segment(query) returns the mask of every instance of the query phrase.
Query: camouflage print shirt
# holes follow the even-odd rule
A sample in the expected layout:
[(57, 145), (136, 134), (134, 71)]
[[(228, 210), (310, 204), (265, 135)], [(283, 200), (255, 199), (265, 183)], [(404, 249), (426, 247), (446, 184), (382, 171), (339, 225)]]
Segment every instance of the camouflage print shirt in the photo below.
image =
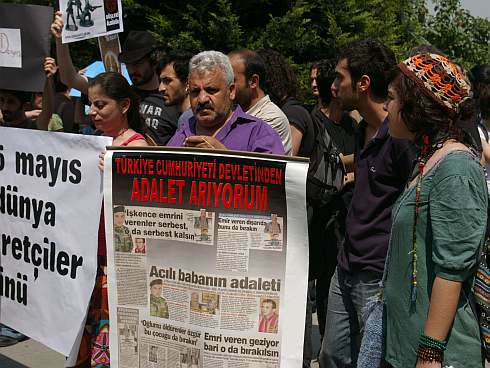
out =
[(169, 318), (169, 315), (167, 303), (163, 297), (158, 297), (150, 294), (150, 315), (156, 317), (165, 318)]
[(114, 245), (115, 251), (122, 252), (131, 252), (133, 247), (133, 242), (131, 237), (130, 230), (125, 226), (115, 226), (114, 229)]

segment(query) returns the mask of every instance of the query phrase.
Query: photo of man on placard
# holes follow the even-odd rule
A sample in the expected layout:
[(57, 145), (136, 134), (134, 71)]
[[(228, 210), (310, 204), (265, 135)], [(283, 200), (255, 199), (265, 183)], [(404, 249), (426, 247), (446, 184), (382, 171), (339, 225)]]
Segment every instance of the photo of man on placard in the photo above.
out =
[(259, 318), (259, 326), (258, 331), (265, 333), (274, 333), (274, 334), (278, 332), (278, 318), (279, 320), (277, 309), (278, 311), (278, 303), (276, 299), (269, 298), (261, 299), (261, 306), (260, 308), (261, 312)]
[(169, 314), (168, 307), (166, 300), (162, 297), (163, 285), (163, 279), (155, 279), (150, 282), (150, 316), (162, 318), (169, 318)]

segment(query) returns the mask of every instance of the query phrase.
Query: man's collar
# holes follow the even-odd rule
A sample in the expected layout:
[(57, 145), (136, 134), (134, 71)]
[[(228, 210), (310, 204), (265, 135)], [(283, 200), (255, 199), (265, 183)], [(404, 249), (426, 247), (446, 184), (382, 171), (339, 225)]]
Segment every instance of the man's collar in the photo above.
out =
[(269, 95), (265, 95), (256, 102), (252, 107), (248, 109), (247, 114), (249, 114), (254, 115), (254, 114), (262, 109), (262, 107), (271, 101)]
[[(223, 138), (233, 129), (236, 124), (243, 122), (254, 121), (245, 114), (239, 105), (235, 105), (234, 109), (231, 116), (228, 120), (220, 130), (216, 136), (217, 139), (219, 140)], [(186, 137), (196, 135), (196, 127), (197, 121), (195, 116), (193, 115), (188, 121), (184, 123), (183, 129)]]
[[(376, 134), (373, 138), (373, 140), (382, 140), (386, 139), (389, 135), (388, 130), (388, 117), (386, 117), (381, 124)], [(363, 131), (365, 135), (365, 133), (366, 127), (367, 129), (368, 124), (365, 119), (362, 119), (359, 123), (359, 130)]]
[(267, 319), (265, 320), (269, 321), (274, 317), (275, 317), (276, 314), (274, 312), (268, 317), (265, 315), (263, 315), (264, 319)]
[(389, 136), (388, 129), (388, 117), (386, 117), (379, 128), (377, 133), (374, 139), (384, 140), (385, 139)]

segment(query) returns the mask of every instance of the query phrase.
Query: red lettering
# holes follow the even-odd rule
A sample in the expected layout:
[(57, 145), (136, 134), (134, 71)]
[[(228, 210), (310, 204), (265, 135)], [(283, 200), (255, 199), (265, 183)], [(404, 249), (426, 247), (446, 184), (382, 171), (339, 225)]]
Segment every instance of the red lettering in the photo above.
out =
[(141, 200), (140, 199), (140, 195), (138, 179), (134, 177), (133, 182), (132, 190), (131, 201)]
[(141, 192), (139, 201), (142, 202), (146, 202), (149, 200), (150, 194), (150, 184), (147, 178), (141, 178)]
[(175, 184), (177, 185), (179, 193), (179, 204), (182, 204), (183, 202), (183, 189), (185, 185), (185, 180), (175, 180)]
[(206, 190), (207, 186), (205, 182), (199, 182), (199, 205), (205, 205), (206, 201)]
[(256, 209), (259, 210), (267, 211), (268, 209), (268, 190), (266, 186), (257, 186), (255, 187), (256, 191)]
[(122, 159), (118, 158), (115, 158), (114, 161), (116, 169), (116, 173), (119, 174), (120, 174), (120, 160)]
[(192, 181), (190, 194), (189, 199), (189, 204), (191, 205), (198, 206), (198, 205), (197, 186), (195, 181)]
[(243, 166), (243, 171), (242, 169), (243, 173), (242, 171), (243, 178), (242, 178), (244, 182), (249, 181), (248, 173), (249, 167), (250, 166)]
[(234, 193), (234, 208), (236, 209), (241, 208), (239, 209), (243, 208), (243, 185), (239, 184), (235, 184)]
[(230, 183), (226, 183), (223, 188), (222, 195), (222, 202), (223, 208), (228, 209), (231, 207), (233, 198), (232, 199), (233, 194), (232, 187)]
[(159, 202), (164, 203), (168, 202), (167, 201), (167, 197), (163, 194), (165, 193), (164, 186), (164, 180), (160, 179), (159, 182), (160, 191), (159, 194)]
[(169, 179), (168, 182), (168, 189), (167, 193), (168, 201), (169, 204), (174, 204), (176, 203), (175, 192), (176, 194), (175, 185), (175, 180), (171, 179)]
[(255, 200), (254, 185), (251, 186), (247, 185), (245, 187), (245, 208), (249, 210), (253, 209), (254, 208)]
[(219, 207), (219, 200), (222, 190), (223, 185), (222, 183), (216, 184), (218, 183), (213, 183), (213, 190), (215, 202), (214, 203), (214, 207), (217, 208)]
[(159, 190), (158, 186), (157, 181), (156, 179), (152, 179), (151, 188), (150, 202), (157, 201), (159, 200)]

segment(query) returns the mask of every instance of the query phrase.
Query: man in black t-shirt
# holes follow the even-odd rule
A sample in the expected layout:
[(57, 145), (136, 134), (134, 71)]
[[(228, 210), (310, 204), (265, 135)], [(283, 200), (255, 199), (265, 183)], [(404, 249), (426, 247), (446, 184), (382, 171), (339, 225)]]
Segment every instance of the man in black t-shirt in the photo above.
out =
[(331, 86), (335, 78), (335, 72), (336, 60), (325, 59), (317, 63), (316, 85), (318, 90), (319, 98), (319, 104), (312, 110), (312, 117), (326, 127), (326, 128), (334, 143), (343, 156), (342, 159), (348, 173), (353, 171), (353, 157), (355, 145), (355, 137), (357, 126), (355, 120), (350, 117), (350, 115), (342, 110), (342, 106), (340, 101), (332, 96)]
[(31, 94), (27, 92), (14, 91), (8, 90), (0, 90), (0, 108), (3, 118), (3, 122), (2, 126), (29, 129), (37, 129), (36, 124), (31, 120), (26, 117), (24, 109), (24, 104), (30, 101)]
[(133, 89), (139, 96), (141, 100), (140, 105), (140, 111), (145, 120), (146, 124), (155, 130), (160, 140), (160, 144), (166, 144), (176, 131), (178, 118), (180, 114), (177, 106), (166, 106), (159, 91), (159, 77), (155, 70), (157, 62), (153, 56), (154, 51), (158, 48), (156, 41), (148, 31), (130, 31), (122, 47), (122, 50), (119, 56), (119, 61), (126, 64), (129, 75), (133, 84)]
[[(157, 42), (148, 31), (130, 31), (122, 47), (122, 51), (118, 60), (125, 63), (133, 85), (133, 89), (140, 96), (140, 111), (147, 125), (151, 128), (152, 135), (158, 145), (165, 145), (176, 131), (179, 112), (177, 106), (165, 106), (158, 89), (159, 85), (159, 80), (155, 70), (156, 61), (153, 56), (157, 48)], [(57, 61), (62, 82), (68, 86), (77, 89), (86, 95), (88, 89), (88, 78), (77, 73), (70, 56), (68, 45), (61, 42), (61, 32), (64, 26), (62, 13), (57, 11), (50, 30), (56, 39)]]

